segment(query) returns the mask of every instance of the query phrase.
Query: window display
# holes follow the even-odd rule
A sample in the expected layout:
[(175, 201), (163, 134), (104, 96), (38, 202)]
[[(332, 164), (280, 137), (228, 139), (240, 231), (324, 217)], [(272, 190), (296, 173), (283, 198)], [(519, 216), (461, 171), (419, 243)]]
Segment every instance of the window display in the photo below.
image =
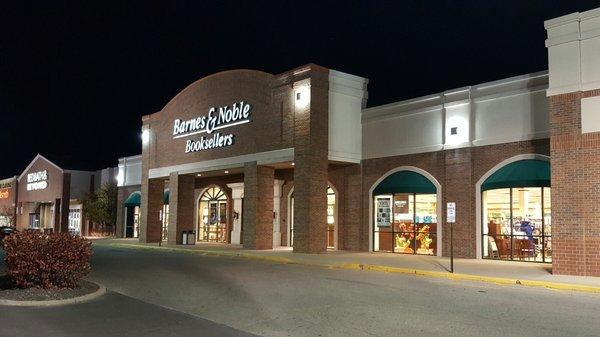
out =
[(198, 230), (198, 241), (209, 242), (214, 242), (227, 243), (227, 228), (228, 230), (227, 220), (228, 206), (227, 197), (221, 189), (217, 187), (211, 187), (204, 192), (200, 199)]
[(398, 193), (387, 195), (379, 195), (375, 197), (374, 251), (382, 251), (411, 254), (436, 255), (437, 209), (437, 194)]
[(551, 262), (551, 216), (550, 197), (551, 191), (550, 187), (523, 187), (519, 188), (509, 188), (488, 190), (483, 192), (483, 245), (483, 258), (523, 261), (544, 262)]
[(335, 248), (335, 216), (336, 196), (334, 191), (331, 187), (327, 187), (327, 233), (328, 231), (327, 240), (327, 248)]
[(77, 208), (72, 208), (69, 210), (68, 223), (69, 229), (69, 233), (73, 235), (80, 235), (81, 227), (81, 209)]
[(168, 233), (169, 213), (169, 205), (165, 204), (162, 209), (161, 212), (160, 216), (162, 224), (162, 240), (164, 241), (168, 240)]

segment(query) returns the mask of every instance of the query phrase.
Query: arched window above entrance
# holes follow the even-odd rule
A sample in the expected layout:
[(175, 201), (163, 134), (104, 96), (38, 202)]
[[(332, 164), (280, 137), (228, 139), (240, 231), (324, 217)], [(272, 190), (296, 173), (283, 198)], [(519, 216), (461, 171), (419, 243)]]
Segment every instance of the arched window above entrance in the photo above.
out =
[(206, 190), (201, 197), (201, 201), (210, 201), (223, 200), (227, 200), (227, 197), (225, 193), (218, 187), (211, 187)]

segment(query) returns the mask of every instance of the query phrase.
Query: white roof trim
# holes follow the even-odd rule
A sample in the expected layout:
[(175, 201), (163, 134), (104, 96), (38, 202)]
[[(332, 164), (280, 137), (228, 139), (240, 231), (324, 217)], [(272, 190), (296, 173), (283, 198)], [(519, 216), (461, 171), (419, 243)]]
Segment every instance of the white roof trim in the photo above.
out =
[(37, 160), (41, 158), (42, 159), (46, 161), (56, 168), (61, 172), (64, 172), (64, 170), (60, 167), (51, 161), (40, 154), (37, 154), (36, 156), (19, 176), (18, 178), (19, 182), (21, 179), (25, 174)]

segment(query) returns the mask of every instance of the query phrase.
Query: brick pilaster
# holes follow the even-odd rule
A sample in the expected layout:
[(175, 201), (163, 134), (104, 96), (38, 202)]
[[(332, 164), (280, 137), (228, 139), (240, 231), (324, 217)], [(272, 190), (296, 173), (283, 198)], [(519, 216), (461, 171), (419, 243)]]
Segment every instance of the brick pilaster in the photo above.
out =
[(310, 87), (310, 104), (306, 107), (296, 106), (294, 130), (295, 159), (294, 174), (294, 252), (315, 253), (325, 252), (327, 248), (327, 235), (326, 212), (327, 203), (326, 194), (328, 171), (328, 98), (329, 93), (328, 70), (317, 68), (311, 69), (308, 78), (293, 84), (296, 89), (306, 86)]
[(244, 192), (243, 213), (244, 219), (243, 244), (245, 248), (256, 249), (273, 249), (273, 207), (274, 185), (274, 169), (270, 167), (256, 165), (256, 162), (245, 163), (244, 170)]
[(170, 193), (169, 197), (168, 244), (181, 244), (183, 231), (194, 230), (194, 188), (195, 184), (194, 177), (189, 175), (180, 175), (176, 172), (170, 173), (169, 183)]
[(581, 98), (600, 95), (600, 90), (570, 93), (550, 97), (551, 151), (552, 183), (552, 229), (553, 273), (589, 276), (600, 276), (600, 211), (598, 207), (600, 201), (600, 132), (581, 134)]
[(148, 179), (142, 181), (141, 196), (141, 205), (140, 209), (141, 213), (140, 232), (139, 238), (140, 242), (148, 243), (153, 242), (159, 242), (161, 238), (161, 229), (160, 212), (163, 206), (164, 181), (160, 179)]

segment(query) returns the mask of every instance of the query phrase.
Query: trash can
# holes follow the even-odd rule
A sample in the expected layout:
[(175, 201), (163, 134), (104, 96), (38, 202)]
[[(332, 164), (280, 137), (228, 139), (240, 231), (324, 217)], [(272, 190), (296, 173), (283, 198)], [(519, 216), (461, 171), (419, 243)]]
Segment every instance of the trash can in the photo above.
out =
[(183, 231), (182, 234), (182, 245), (187, 245), (188, 243), (187, 244), (188, 235), (188, 231)]
[(187, 239), (186, 241), (188, 245), (194, 245), (195, 243), (195, 234), (196, 234), (194, 230), (189, 230), (191, 231), (187, 231)]

